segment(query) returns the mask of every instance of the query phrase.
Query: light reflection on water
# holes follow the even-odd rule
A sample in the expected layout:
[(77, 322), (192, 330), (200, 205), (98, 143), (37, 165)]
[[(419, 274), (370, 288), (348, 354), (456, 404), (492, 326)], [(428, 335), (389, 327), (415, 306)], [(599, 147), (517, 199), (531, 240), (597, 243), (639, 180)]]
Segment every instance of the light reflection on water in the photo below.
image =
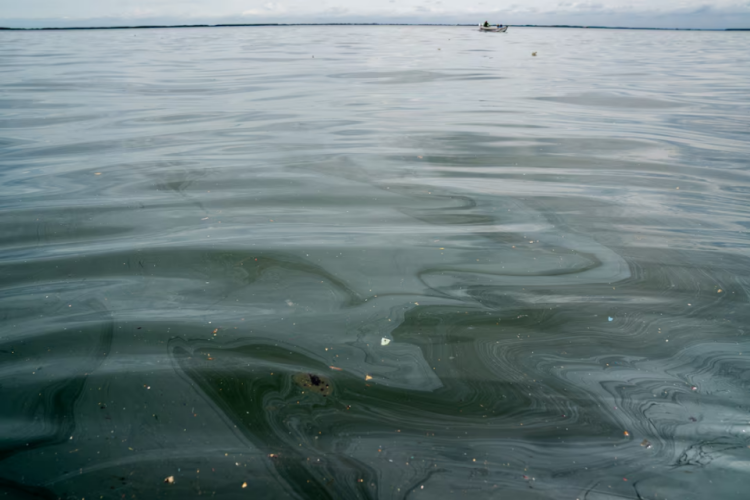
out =
[(584, 30), (514, 29), (503, 35), (446, 27), (303, 27), (0, 33), (0, 229), (0, 392), (0, 487), (15, 497), (193, 498), (199, 496), (285, 498), (667, 498), (745, 498), (750, 423), (745, 339), (748, 311), (750, 68), (745, 34)]

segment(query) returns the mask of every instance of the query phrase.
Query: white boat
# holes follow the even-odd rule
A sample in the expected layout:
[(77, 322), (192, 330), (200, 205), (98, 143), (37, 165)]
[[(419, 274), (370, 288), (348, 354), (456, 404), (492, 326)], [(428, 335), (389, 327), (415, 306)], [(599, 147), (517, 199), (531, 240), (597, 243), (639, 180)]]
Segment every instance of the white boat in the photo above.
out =
[(480, 31), (489, 32), (506, 32), (508, 28), (508, 26), (490, 26), (486, 27), (482, 24), (479, 25), (479, 29)]

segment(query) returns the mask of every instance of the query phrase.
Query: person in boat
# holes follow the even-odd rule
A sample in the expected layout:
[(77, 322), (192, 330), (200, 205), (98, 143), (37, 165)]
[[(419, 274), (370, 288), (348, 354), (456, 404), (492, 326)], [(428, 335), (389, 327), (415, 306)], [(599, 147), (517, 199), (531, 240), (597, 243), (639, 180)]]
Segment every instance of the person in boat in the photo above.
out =
[(489, 23), (487, 22), (489, 21), (485, 21), (484, 25), (482, 25), (486, 28), (490, 27)]

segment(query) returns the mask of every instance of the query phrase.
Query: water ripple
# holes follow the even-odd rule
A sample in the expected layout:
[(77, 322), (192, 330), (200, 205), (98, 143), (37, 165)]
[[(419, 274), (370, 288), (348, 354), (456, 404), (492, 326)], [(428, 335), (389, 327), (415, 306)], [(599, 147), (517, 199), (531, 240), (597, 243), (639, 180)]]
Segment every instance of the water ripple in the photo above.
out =
[(0, 75), (0, 345), (0, 490), (16, 498), (238, 496), (250, 492), (261, 498), (587, 498), (745, 498), (748, 452), (748, 327), (750, 194), (750, 93), (744, 39), (729, 33), (521, 29), (492, 37), (461, 27), (337, 27), (1, 32), (3, 71)]

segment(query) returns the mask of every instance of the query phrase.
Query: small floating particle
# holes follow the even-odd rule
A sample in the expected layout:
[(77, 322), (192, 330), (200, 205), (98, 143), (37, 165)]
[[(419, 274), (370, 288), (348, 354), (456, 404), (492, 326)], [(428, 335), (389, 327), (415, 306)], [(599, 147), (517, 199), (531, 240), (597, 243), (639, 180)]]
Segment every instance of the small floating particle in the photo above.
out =
[(385, 346), (389, 344), (392, 341), (384, 336), (381, 340), (381, 346)]
[(416, 305), (419, 305), (419, 303), (417, 302), (413, 303)]
[(211, 333), (216, 334), (217, 334), (218, 330), (218, 328), (216, 329)]
[(691, 390), (696, 391), (698, 389), (697, 386), (692, 386)]
[(613, 321), (613, 317), (608, 317), (608, 321), (611, 322)]
[(101, 175), (101, 172), (97, 172), (95, 173), (93, 174), (97, 176)]
[(627, 437), (631, 435), (630, 434), (627, 430), (623, 432), (623, 435)]
[(718, 293), (722, 293), (723, 290), (722, 289), (718, 289), (717, 292)]
[(337, 367), (333, 366), (329, 366), (330, 369), (338, 371), (342, 371), (342, 368)]
[(365, 378), (366, 381), (372, 380), (373, 378), (372, 376), (368, 375), (366, 375)]
[(202, 218), (201, 220), (207, 220), (210, 218), (208, 217), (204, 217), (206, 218)]
[(247, 483), (245, 482), (243, 482), (241, 487), (244, 488), (248, 487), (247, 486)]
[(532, 56), (536, 57), (537, 56), (537, 52), (532, 52)]
[(652, 446), (650, 442), (646, 439), (645, 439), (640, 443), (640, 447), (641, 446), (647, 449), (651, 447)]
[(175, 480), (174, 481), (174, 476), (170, 476), (164, 479), (164, 483), (173, 484), (174, 484)]

